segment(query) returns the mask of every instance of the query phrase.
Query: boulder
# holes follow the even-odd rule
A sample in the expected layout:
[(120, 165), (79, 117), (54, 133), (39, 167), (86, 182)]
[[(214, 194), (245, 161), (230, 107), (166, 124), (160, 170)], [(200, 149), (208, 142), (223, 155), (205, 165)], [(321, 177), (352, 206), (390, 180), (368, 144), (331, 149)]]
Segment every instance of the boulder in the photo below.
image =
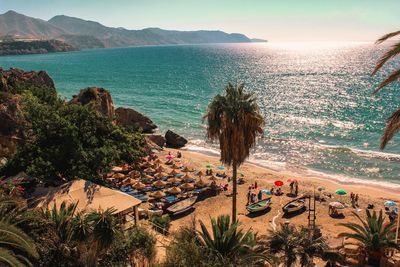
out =
[(173, 148), (180, 148), (186, 145), (188, 141), (183, 137), (175, 133), (170, 130), (168, 130), (165, 135), (166, 143), (167, 146)]
[(153, 123), (151, 119), (144, 115), (132, 109), (120, 107), (115, 110), (115, 112), (117, 124), (128, 128), (141, 128), (144, 134), (145, 133), (153, 133), (157, 126)]
[(56, 93), (55, 86), (53, 81), (48, 74), (44, 71), (32, 71), (26, 72), (20, 69), (14, 68), (9, 69), (11, 70), (4, 70), (0, 67), (0, 91), (5, 92), (11, 92), (15, 89), (17, 89), (23, 86), (31, 86), (46, 87), (50, 89), (52, 93)]
[(96, 107), (98, 111), (104, 115), (110, 117), (108, 118), (113, 118), (114, 116), (114, 108), (112, 99), (110, 94), (107, 90), (103, 88), (93, 87), (87, 87), (89, 88), (81, 89), (79, 95), (73, 97), (70, 103), (76, 104), (80, 104), (85, 105), (92, 101), (95, 101)]
[(25, 138), (26, 128), (28, 124), (20, 114), (21, 110), (21, 96), (17, 95), (13, 95), (9, 96), (2, 93), (0, 101), (0, 157), (7, 157), (15, 152), (17, 143)]
[(164, 136), (160, 135), (146, 135), (147, 138), (157, 145), (162, 148), (163, 147), (165, 146), (166, 142), (166, 140)]

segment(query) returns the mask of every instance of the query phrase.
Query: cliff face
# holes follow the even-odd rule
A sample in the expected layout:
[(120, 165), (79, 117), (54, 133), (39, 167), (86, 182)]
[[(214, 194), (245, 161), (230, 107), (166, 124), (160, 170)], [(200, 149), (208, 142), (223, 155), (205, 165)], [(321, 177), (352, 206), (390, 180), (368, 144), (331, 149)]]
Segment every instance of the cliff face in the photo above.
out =
[(32, 71), (26, 72), (20, 69), (14, 68), (9, 69), (11, 70), (4, 70), (0, 67), (0, 92), (11, 92), (11, 93), (19, 88), (24, 87), (34, 86), (41, 87), (46, 87), (54, 93), (56, 93), (55, 88), (54, 82), (46, 72), (42, 71)]
[(153, 122), (151, 119), (140, 113), (132, 109), (120, 107), (115, 110), (117, 124), (127, 127), (141, 128), (144, 133), (153, 133), (154, 131), (157, 127)]
[(59, 52), (63, 52), (74, 51), (79, 50), (73, 46), (58, 40), (38, 40), (36, 41), (18, 41), (4, 42), (0, 42), (0, 56), (9, 55), (37, 54), (41, 54)]
[(89, 87), (81, 90), (80, 91), (79, 95), (73, 97), (70, 103), (76, 104), (80, 104), (85, 105), (92, 101), (95, 101), (96, 107), (99, 112), (106, 116), (107, 116), (112, 119), (114, 116), (114, 108), (112, 99), (110, 94), (107, 90), (103, 88), (93, 87)]

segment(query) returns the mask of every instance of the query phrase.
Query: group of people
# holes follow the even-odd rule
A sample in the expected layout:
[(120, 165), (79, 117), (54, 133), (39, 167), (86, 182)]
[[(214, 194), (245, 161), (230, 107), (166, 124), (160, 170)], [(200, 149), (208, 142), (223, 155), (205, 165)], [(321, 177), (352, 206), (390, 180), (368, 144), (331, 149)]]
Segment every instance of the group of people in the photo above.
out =
[(359, 198), (358, 194), (353, 194), (355, 193), (351, 192), (350, 197), (351, 203), (353, 208), (357, 208), (359, 206), (358, 201)]
[(292, 181), (289, 186), (290, 186), (290, 194), (297, 196), (298, 194), (299, 189), (299, 185), (297, 181)]
[(260, 189), (257, 194), (252, 192), (251, 189), (249, 189), (247, 195), (247, 202), (246, 206), (247, 205), (254, 203), (258, 201), (261, 201), (263, 197), (262, 192)]

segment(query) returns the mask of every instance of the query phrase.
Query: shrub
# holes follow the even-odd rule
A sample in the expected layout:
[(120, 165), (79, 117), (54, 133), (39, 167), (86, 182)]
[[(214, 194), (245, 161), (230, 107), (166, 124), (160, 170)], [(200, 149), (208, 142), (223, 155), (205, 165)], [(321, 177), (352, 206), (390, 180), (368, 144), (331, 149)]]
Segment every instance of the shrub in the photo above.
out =
[(151, 218), (151, 222), (153, 223), (156, 230), (161, 232), (164, 234), (169, 230), (170, 226), (171, 219), (170, 219), (169, 215), (164, 215), (162, 216), (155, 216)]

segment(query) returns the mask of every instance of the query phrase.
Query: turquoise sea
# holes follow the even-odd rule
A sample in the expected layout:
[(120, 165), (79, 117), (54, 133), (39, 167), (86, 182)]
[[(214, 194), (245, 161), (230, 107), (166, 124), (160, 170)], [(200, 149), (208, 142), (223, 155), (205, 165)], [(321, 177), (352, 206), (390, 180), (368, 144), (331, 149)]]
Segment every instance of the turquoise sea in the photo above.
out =
[[(150, 116), (163, 133), (166, 129), (173, 129), (191, 140), (189, 150), (208, 151), (214, 146), (206, 143), (202, 117), (211, 98), (222, 89), (227, 82), (245, 82), (247, 89), (257, 94), (261, 108), (267, 123), (264, 137), (255, 149), (251, 160), (275, 170), (287, 170), (302, 174), (341, 180), (349, 182), (364, 182), (400, 186), (400, 138), (395, 138), (382, 153), (379, 149), (379, 141), (386, 119), (399, 105), (400, 83), (391, 85), (377, 95), (370, 95), (384, 76), (385, 71), (374, 77), (370, 77), (374, 64), (387, 47), (374, 45), (370, 43), (269, 43), (265, 44), (227, 44), (138, 47), (91, 50), (67, 53), (0, 57), (0, 66), (4, 68), (17, 67), (27, 70), (46, 70), (55, 81), (58, 90), (62, 96), (68, 99), (82, 88), (89, 86), (103, 87), (111, 91), (115, 105), (132, 107)], [(390, 62), (389, 70), (400, 62)]]

